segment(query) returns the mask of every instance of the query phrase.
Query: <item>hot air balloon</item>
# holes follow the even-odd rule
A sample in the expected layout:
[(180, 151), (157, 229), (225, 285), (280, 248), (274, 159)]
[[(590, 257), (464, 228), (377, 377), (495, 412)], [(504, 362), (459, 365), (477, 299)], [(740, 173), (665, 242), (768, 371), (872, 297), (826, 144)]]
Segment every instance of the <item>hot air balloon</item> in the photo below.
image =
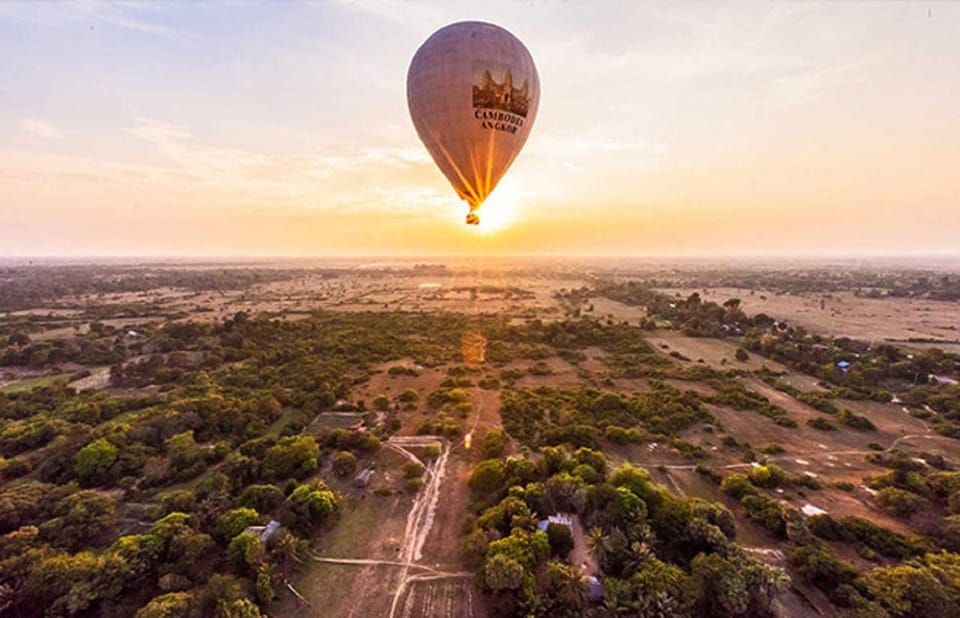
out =
[(479, 224), (477, 211), (496, 186), (524, 145), (536, 116), (540, 95), (539, 78), (531, 55), (522, 43), (508, 31), (496, 25), (480, 22), (459, 22), (442, 28), (429, 37), (414, 55), (407, 76), (407, 94), (409, 110), (418, 135), (435, 162), (460, 197), (469, 203), (468, 224)]

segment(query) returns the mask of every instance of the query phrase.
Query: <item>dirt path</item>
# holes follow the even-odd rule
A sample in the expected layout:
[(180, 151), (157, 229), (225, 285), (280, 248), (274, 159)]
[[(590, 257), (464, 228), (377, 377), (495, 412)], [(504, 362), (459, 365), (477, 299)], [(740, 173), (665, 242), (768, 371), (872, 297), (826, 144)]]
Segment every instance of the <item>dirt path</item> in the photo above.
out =
[(442, 444), (440, 456), (427, 467), (428, 482), (417, 497), (408, 515), (406, 527), (398, 561), (403, 564), (399, 583), (393, 597), (389, 617), (394, 618), (404, 592), (417, 576), (410, 576), (411, 563), (415, 563), (422, 558), (422, 549), (433, 523), (440, 494), (440, 488), (446, 469), (446, 465), (450, 450), (449, 444), (444, 438), (438, 436), (394, 437), (388, 443), (391, 447), (408, 453), (415, 458), (404, 446), (425, 446), (436, 442)]

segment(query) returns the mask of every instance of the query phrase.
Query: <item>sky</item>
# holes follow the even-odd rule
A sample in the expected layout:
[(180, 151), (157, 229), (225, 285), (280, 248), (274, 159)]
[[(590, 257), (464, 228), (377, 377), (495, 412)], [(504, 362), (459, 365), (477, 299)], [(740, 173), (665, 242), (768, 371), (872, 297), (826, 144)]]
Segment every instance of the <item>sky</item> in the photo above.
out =
[[(0, 256), (267, 256), (505, 254), (677, 256), (960, 253), (960, 2), (721, 2), (352, 2), (334, 0), (315, 2), (0, 2)], [(414, 52), (433, 31), (460, 20), (484, 20), (504, 26), (524, 42), (539, 68), (541, 105), (527, 145), (489, 201), (509, 224), (495, 231), (463, 225), (466, 210), (420, 144), (406, 108), (406, 72)]]

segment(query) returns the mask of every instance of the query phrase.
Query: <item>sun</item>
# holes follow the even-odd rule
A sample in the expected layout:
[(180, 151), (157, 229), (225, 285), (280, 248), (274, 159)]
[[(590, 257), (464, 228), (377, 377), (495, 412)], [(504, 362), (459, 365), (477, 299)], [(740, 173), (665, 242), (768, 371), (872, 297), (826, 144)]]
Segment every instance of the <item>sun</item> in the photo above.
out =
[(469, 226), (479, 234), (484, 235), (494, 234), (508, 227), (516, 221), (518, 216), (518, 207), (519, 197), (515, 189), (508, 185), (498, 187), (481, 206), (478, 212), (480, 219), (479, 225)]

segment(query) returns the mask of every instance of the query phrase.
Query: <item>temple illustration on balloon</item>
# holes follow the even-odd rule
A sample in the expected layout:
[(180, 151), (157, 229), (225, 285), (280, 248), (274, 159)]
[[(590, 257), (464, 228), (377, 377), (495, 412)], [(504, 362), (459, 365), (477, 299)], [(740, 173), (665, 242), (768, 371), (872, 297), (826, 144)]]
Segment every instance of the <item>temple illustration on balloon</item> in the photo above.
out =
[(526, 117), (529, 109), (530, 101), (530, 89), (528, 80), (521, 75), (522, 85), (518, 88), (513, 87), (515, 82), (512, 69), (507, 68), (496, 73), (503, 75), (501, 82), (496, 80), (490, 68), (475, 67), (474, 72), (473, 97), (473, 107), (478, 108), (496, 109)]

